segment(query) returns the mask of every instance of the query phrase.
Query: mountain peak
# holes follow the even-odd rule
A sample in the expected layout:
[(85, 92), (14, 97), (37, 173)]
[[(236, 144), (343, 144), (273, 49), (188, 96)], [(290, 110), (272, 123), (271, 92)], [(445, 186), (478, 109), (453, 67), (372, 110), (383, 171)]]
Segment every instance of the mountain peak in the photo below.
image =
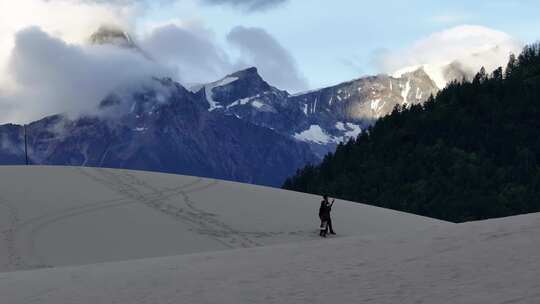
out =
[(247, 87), (251, 87), (256, 88), (257, 93), (261, 93), (261, 92), (270, 90), (271, 88), (270, 84), (267, 83), (259, 73), (258, 69), (255, 67), (248, 67), (248, 68), (235, 72), (227, 76), (226, 78), (232, 79), (236, 78), (237, 82), (235, 84), (240, 86)]
[(137, 48), (135, 44), (128, 33), (124, 31), (120, 28), (116, 26), (108, 25), (101, 25), (98, 30), (89, 37), (89, 42), (94, 45), (101, 45), (110, 44), (126, 48)]
[(251, 67), (232, 73), (217, 81), (205, 85), (200, 88), (204, 90), (206, 98), (209, 104), (209, 111), (228, 106), (238, 100), (256, 96), (272, 90), (274, 89), (258, 74), (258, 69), (255, 67)]
[(429, 75), (426, 71), (425, 67), (423, 66), (421, 66), (416, 69), (412, 71), (404, 73), (401, 77), (429, 77)]
[(252, 77), (257, 77), (262, 79), (262, 78), (258, 72), (258, 69), (255, 67), (248, 67), (248, 68), (241, 70), (240, 70), (229, 75), (227, 77), (247, 78)]

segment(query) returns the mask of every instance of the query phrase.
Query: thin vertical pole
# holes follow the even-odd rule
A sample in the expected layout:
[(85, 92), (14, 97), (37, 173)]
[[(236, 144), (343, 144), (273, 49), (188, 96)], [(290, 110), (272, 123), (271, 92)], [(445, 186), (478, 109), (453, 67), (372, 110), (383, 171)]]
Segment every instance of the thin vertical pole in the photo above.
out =
[(25, 150), (25, 157), (27, 167), (29, 165), (27, 145), (27, 126), (25, 123), (24, 128), (24, 134)]

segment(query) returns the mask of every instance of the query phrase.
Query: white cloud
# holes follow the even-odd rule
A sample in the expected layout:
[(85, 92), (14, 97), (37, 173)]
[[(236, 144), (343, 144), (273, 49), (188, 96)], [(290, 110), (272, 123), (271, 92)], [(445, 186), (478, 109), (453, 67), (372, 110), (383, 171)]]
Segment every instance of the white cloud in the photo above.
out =
[[(236, 70), (251, 65), (257, 66), (262, 75), (273, 84), (292, 90), (304, 88), (305, 84), (291, 55), (266, 31), (256, 28), (235, 28), (227, 38), (228, 45), (240, 50), (244, 56), (241, 61), (230, 54), (226, 45), (220, 45), (219, 40), (211, 30), (207, 29), (202, 20), (179, 20), (175, 22), (157, 24), (139, 23), (150, 3), (173, 3), (177, 0), (160, 0), (151, 2), (147, 0), (28, 0), (0, 1), (0, 122), (25, 122), (58, 113), (76, 114), (92, 110), (110, 91), (131, 81), (150, 76), (171, 76), (186, 84), (212, 81)], [(120, 48), (88, 45), (88, 37), (104, 24), (111, 25), (135, 32), (136, 25), (145, 27), (137, 29), (143, 35), (135, 38), (139, 45), (152, 56), (153, 62), (137, 53)], [(248, 10), (257, 10), (267, 8), (282, 1), (251, 0), (247, 1), (207, 1), (216, 4), (228, 4)]]
[[(523, 44), (504, 32), (481, 26), (463, 25), (435, 33), (416, 42), (409, 48), (400, 50), (382, 52), (375, 58), (376, 64), (381, 71), (391, 73), (409, 67), (425, 65), (436, 73), (443, 73), (439, 70), (453, 61), (458, 61), (464, 70), (473, 72), (478, 70), (483, 66), (489, 71), (505, 65), (510, 53), (519, 53)], [(438, 84), (445, 81), (440, 74), (434, 77), (439, 79)]]
[(262, 76), (272, 84), (282, 88), (290, 90), (294, 92), (306, 89), (308, 87), (307, 80), (303, 77), (298, 69), (295, 61), (291, 54), (273, 37), (263, 29), (260, 28), (246, 27), (239, 26), (232, 29), (227, 38), (228, 42), (237, 47), (242, 53), (242, 60), (236, 64), (242, 66), (257, 66)]
[(6, 1), (1, 0), (0, 5), (0, 122), (26, 122), (46, 115), (60, 113), (76, 114), (93, 108), (110, 89), (122, 84), (127, 80), (154, 73), (161, 69), (140, 56), (124, 50), (104, 47), (91, 47), (86, 44), (89, 36), (103, 24), (113, 25), (132, 30), (138, 17), (142, 12), (142, 1), (58, 0), (28, 0)]
[(177, 71), (176, 78), (183, 83), (187, 85), (191, 84), (208, 82), (224, 76), (232, 71), (233, 67), (228, 55), (217, 43), (215, 38), (212, 32), (199, 23), (189, 23), (176, 22), (168, 24), (159, 25), (141, 39), (141, 44), (142, 48), (150, 53), (152, 57), (162, 64), (172, 67)]
[[(186, 84), (213, 81), (245, 65), (256, 65), (270, 81), (276, 80), (276, 84), (281, 85), (284, 75), (275, 65), (282, 65), (283, 69), (293, 75), (299, 75), (294, 62), (288, 53), (276, 40), (263, 30), (257, 29), (245, 30), (250, 33), (249, 39), (241, 34), (229, 42), (243, 51), (250, 58), (240, 63), (232, 57), (211, 30), (207, 29), (201, 20), (186, 20), (157, 24), (139, 22), (150, 2), (143, 0), (28, 0), (0, 1), (0, 123), (11, 122), (27, 122), (50, 114), (65, 113), (75, 115), (93, 110), (103, 97), (116, 88), (132, 81), (151, 76), (170, 76)], [(88, 46), (88, 38), (103, 24), (122, 28), (134, 33), (137, 24), (141, 36), (133, 38), (154, 60), (132, 51), (111, 46)], [(257, 39), (258, 34), (269, 50), (262, 49), (249, 40)], [(175, 0), (159, 0), (164, 4)], [(256, 1), (252, 5), (263, 5)], [(293, 82), (289, 88), (298, 84)]]
[(177, 79), (187, 85), (191, 84), (202, 83), (221, 78), (225, 75), (250, 66), (256, 66), (264, 79), (270, 83), (280, 88), (295, 91), (306, 89), (307, 83), (300, 73), (292, 56), (276, 39), (263, 29), (259, 28), (248, 28), (239, 26), (232, 29), (227, 36), (227, 41), (230, 46), (239, 50), (241, 54), (239, 60), (228, 52), (228, 48), (220, 46), (212, 32), (199, 22), (186, 22), (175, 21), (169, 24), (157, 26), (140, 40), (143, 49), (148, 50), (152, 57), (165, 65), (173, 67), (177, 70)]

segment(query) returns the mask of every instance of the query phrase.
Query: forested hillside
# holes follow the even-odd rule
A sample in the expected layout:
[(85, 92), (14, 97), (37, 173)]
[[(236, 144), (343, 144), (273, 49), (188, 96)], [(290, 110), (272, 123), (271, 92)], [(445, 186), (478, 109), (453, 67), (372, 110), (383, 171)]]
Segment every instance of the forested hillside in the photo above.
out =
[(396, 108), (391, 114), (383, 118), (357, 138), (339, 146), (335, 153), (327, 155), (319, 166), (308, 166), (286, 181), (283, 188), (317, 194), (327, 193), (332, 196), (456, 222), (476, 220), (540, 211), (540, 170), (538, 158), (540, 151), (540, 43), (525, 47), (520, 56), (511, 55), (507, 67), (497, 69), (488, 75), (483, 68), (471, 82), (464, 81), (451, 83), (435, 97), (420, 105)]

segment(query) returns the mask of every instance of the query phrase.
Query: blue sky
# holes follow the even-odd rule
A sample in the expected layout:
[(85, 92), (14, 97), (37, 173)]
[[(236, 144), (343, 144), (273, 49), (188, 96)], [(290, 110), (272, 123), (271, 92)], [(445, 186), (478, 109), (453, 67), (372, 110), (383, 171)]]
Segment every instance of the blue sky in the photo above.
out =
[(351, 79), (366, 74), (379, 73), (379, 69), (373, 62), (376, 54), (382, 50), (393, 50), (406, 49), (419, 40), (433, 33), (464, 24), (479, 25), (504, 32), (525, 43), (536, 41), (540, 37), (535, 30), (540, 28), (540, 19), (536, 16), (540, 9), (540, 2), (529, 0), (431, 1), (423, 0), (401, 1), (396, 0), (374, 1), (346, 0), (291, 0), (281, 5), (261, 11), (249, 12), (235, 7), (201, 5), (192, 1), (184, 0), (173, 6), (155, 6), (143, 21), (157, 22), (175, 19), (186, 20), (197, 20), (213, 31), (223, 47), (227, 48), (224, 38), (233, 27), (240, 25), (264, 28), (293, 55), (301, 72), (307, 79), (310, 87), (318, 87)]

